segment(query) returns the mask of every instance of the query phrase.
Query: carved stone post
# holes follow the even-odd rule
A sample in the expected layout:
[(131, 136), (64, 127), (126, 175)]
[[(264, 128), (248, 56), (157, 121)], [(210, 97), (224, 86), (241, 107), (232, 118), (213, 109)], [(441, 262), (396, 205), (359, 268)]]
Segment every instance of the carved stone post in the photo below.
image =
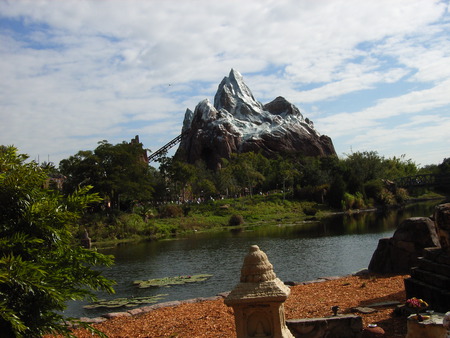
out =
[(266, 255), (257, 245), (253, 245), (244, 259), (244, 261), (241, 271), (240, 283), (236, 286), (224, 300), (225, 304), (232, 307), (234, 311), (237, 338), (263, 337), (280, 338), (292, 338), (294, 337), (286, 325), (284, 309), (284, 302), (290, 294), (290, 289), (284, 285), (282, 281), (276, 277), (273, 268)]
[(81, 239), (81, 243), (84, 248), (89, 249), (91, 248), (91, 238), (90, 238), (88, 233), (86, 229), (85, 228), (85, 232), (83, 238)]

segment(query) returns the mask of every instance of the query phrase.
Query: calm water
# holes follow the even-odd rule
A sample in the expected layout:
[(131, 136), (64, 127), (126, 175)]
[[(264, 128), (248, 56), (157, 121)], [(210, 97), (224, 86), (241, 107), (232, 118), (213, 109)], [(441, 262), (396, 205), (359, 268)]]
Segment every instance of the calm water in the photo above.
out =
[[(228, 231), (204, 234), (194, 234), (184, 239), (133, 244), (101, 251), (115, 256), (115, 265), (104, 270), (104, 275), (116, 281), (116, 295), (100, 294), (100, 298), (136, 297), (169, 294), (161, 302), (213, 296), (221, 292), (231, 290), (239, 281), (241, 265), (250, 245), (257, 244), (267, 255), (278, 277), (284, 281), (305, 281), (327, 276), (343, 275), (358, 271), (367, 267), (380, 238), (391, 237), (397, 224), (407, 217), (431, 215), (437, 201), (410, 205), (404, 209), (381, 213), (377, 212), (363, 213), (355, 215), (338, 215), (319, 222), (312, 222), (274, 226), (262, 226), (238, 233)], [(214, 276), (204, 282), (173, 286), (168, 288), (139, 289), (132, 284), (134, 280), (142, 280), (171, 276), (196, 274), (210, 274)], [(93, 317), (116, 310), (92, 309), (83, 309), (84, 302), (71, 302), (65, 314), (68, 316), (85, 317)]]

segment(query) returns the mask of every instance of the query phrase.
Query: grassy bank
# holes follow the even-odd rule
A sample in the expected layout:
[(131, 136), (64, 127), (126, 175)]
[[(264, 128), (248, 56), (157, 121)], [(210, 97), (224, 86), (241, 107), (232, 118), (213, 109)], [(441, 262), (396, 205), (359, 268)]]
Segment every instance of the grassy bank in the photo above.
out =
[[(264, 225), (293, 224), (312, 219), (318, 219), (343, 210), (333, 210), (326, 205), (308, 201), (301, 201), (284, 199), (281, 193), (271, 195), (257, 195), (233, 199), (211, 200), (200, 203), (182, 204), (167, 204), (152, 208), (136, 207), (132, 213), (114, 212), (86, 215), (77, 231), (80, 237), (84, 234), (84, 229), (87, 229), (90, 237), (97, 246), (110, 246), (125, 242), (144, 240), (154, 240), (179, 237), (192, 232), (201, 231), (216, 231), (225, 228), (240, 227), (252, 227)], [(421, 200), (443, 197), (434, 194), (429, 196), (420, 196)], [(345, 212), (354, 212), (353, 209)]]
[(99, 245), (110, 245), (122, 242), (150, 239), (152, 240), (177, 237), (195, 231), (214, 231), (227, 227), (246, 227), (262, 225), (270, 225), (282, 223), (293, 223), (314, 217), (319, 218), (332, 212), (323, 205), (306, 201), (295, 201), (284, 199), (280, 193), (271, 195), (258, 195), (233, 199), (211, 200), (200, 203), (182, 204), (184, 205), (168, 204), (146, 209), (141, 207), (135, 208), (132, 213), (115, 212), (91, 214), (85, 215), (78, 230), (80, 237), (87, 230), (93, 242)]

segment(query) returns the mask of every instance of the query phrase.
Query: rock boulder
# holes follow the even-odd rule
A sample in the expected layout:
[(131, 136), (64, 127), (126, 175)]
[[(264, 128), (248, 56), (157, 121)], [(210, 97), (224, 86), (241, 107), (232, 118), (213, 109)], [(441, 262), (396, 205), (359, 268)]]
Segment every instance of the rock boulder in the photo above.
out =
[(409, 273), (411, 267), (416, 266), (418, 262), (418, 257), (422, 256), (425, 248), (440, 246), (435, 224), (429, 217), (415, 217), (404, 220), (398, 227), (394, 233), (393, 237), (380, 239), (377, 247), (373, 255), (368, 268), (370, 271), (378, 273)]

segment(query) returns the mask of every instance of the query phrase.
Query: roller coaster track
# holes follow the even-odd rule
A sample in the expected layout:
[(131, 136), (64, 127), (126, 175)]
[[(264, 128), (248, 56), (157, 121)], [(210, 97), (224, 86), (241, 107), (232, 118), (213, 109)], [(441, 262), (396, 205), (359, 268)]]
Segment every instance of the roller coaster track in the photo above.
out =
[(450, 186), (450, 175), (428, 174), (421, 174), (423, 175), (418, 175), (399, 178), (395, 180), (395, 184), (399, 187), (409, 188), (410, 187), (433, 186)]
[(171, 148), (179, 143), (182, 139), (189, 131), (189, 129), (188, 129), (170, 141), (162, 147), (157, 150), (148, 156), (148, 163), (152, 162), (153, 161), (159, 156), (163, 155), (165, 153)]

